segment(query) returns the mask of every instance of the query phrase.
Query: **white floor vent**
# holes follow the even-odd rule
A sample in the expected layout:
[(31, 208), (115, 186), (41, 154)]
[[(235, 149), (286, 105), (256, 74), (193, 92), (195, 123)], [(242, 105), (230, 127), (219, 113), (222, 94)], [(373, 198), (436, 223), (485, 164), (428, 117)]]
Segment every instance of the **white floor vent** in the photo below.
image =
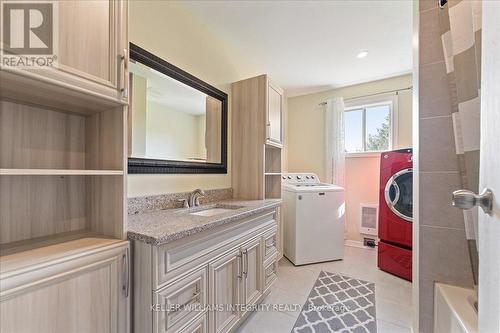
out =
[(365, 234), (374, 235), (378, 235), (378, 204), (361, 204), (360, 207), (361, 224), (360, 229), (360, 233)]

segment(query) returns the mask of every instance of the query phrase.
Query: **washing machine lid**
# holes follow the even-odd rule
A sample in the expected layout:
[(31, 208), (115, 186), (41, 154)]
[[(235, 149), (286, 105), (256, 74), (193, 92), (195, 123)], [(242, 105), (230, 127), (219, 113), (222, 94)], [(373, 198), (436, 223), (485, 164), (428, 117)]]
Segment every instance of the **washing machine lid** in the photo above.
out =
[(323, 183), (317, 183), (315, 184), (285, 184), (281, 187), (284, 191), (301, 193), (318, 192), (339, 192), (344, 191), (344, 188), (336, 185)]

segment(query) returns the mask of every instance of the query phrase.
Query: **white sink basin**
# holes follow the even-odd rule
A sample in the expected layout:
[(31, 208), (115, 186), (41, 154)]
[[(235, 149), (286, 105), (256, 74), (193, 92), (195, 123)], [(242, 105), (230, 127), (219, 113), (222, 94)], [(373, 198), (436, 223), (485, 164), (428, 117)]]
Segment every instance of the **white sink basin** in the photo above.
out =
[(204, 216), (212, 216), (221, 214), (233, 211), (234, 210), (238, 208), (210, 208), (208, 209), (207, 209), (191, 213), (190, 212), (191, 215)]

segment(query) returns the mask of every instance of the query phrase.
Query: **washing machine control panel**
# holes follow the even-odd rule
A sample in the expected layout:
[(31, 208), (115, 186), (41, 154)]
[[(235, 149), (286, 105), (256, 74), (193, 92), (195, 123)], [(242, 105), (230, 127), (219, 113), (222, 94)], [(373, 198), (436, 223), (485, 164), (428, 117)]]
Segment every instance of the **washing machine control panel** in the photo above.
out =
[(319, 179), (316, 174), (310, 173), (288, 173), (282, 175), (282, 179), (284, 183), (295, 184), (315, 184), (320, 182)]

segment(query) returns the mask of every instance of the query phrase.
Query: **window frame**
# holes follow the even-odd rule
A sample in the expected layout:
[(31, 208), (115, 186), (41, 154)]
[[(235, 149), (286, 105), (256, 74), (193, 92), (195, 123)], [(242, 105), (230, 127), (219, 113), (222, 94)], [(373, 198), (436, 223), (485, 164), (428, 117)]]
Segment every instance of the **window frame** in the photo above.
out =
[[(346, 152), (345, 157), (374, 157), (385, 151), (392, 150), (397, 147), (398, 131), (398, 121), (397, 117), (398, 113), (398, 97), (395, 93), (390, 95), (385, 95), (373, 97), (359, 98), (352, 99), (345, 102), (344, 112), (362, 110), (362, 134), (363, 152)], [(390, 120), (389, 143), (388, 150), (374, 151), (366, 151), (366, 109), (372, 107), (379, 106), (383, 106), (388, 104), (390, 108)], [(345, 126), (344, 128), (344, 134), (345, 132)]]

